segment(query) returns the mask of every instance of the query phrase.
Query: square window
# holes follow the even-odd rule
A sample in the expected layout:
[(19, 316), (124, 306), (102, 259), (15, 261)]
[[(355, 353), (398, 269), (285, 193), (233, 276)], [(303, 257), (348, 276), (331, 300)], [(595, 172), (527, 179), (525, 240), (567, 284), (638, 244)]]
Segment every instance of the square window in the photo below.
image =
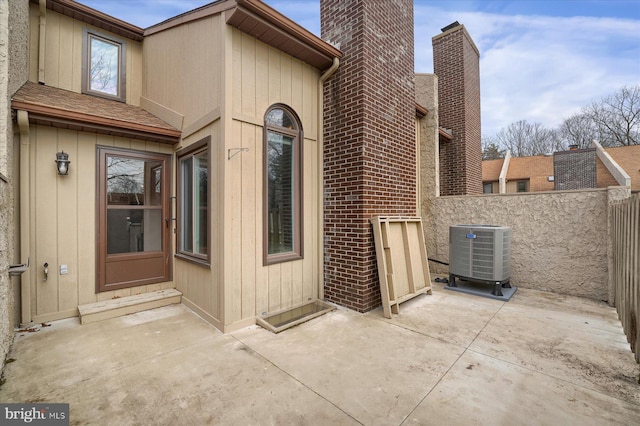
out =
[(88, 94), (104, 97), (125, 102), (126, 98), (125, 83), (125, 71), (126, 45), (124, 41), (93, 32), (85, 28), (83, 35), (83, 55), (82, 92)]

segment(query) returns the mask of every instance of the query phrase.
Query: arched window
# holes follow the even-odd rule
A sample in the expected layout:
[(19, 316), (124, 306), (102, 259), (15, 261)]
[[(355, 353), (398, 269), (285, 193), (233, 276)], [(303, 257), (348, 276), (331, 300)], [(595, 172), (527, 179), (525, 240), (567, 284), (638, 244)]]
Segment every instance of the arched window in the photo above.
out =
[(303, 254), (302, 245), (302, 177), (301, 171), (302, 151), (302, 128), (296, 114), (289, 108), (279, 103), (270, 107), (265, 114), (264, 133), (264, 199), (263, 203), (264, 209), (264, 265), (302, 258)]

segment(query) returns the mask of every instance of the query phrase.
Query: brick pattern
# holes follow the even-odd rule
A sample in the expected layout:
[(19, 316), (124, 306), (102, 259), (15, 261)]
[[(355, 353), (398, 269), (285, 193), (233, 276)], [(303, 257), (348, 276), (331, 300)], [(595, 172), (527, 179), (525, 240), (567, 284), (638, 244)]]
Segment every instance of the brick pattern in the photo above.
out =
[(575, 150), (558, 152), (554, 153), (553, 161), (555, 181), (555, 190), (571, 190), (591, 188), (596, 188), (597, 184), (596, 163), (596, 148), (588, 148), (590, 149)]
[(415, 106), (413, 28), (413, 2), (409, 0), (381, 1), (355, 0), (321, 0), (321, 18), (322, 38), (337, 45), (344, 54), (340, 68), (324, 87), (324, 135), (324, 286), (326, 299), (361, 312), (371, 310), (381, 303), (373, 236), (369, 219), (376, 215), (416, 215), (416, 186)]
[(440, 142), (440, 195), (451, 195), (482, 194), (481, 124), (480, 119), (480, 92), (479, 53), (465, 28), (461, 25), (433, 38), (434, 72), (438, 77), (439, 117), (441, 127), (453, 130), (453, 140)]

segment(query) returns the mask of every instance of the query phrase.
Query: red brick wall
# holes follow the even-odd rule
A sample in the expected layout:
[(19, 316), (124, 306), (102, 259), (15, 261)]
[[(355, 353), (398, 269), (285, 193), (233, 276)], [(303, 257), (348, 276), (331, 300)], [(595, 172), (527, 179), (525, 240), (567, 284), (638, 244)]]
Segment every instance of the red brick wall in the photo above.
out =
[(337, 45), (344, 54), (337, 72), (324, 87), (324, 208), (325, 232), (324, 283), (326, 299), (361, 312), (373, 309), (381, 303), (373, 237), (369, 219), (376, 215), (416, 215), (416, 186), (415, 109), (413, 26), (413, 0), (385, 1), (351, 0), (321, 0), (321, 18), (322, 38)]
[(480, 94), (479, 53), (464, 26), (460, 25), (433, 38), (434, 72), (438, 77), (439, 117), (441, 127), (453, 130), (453, 140), (440, 142), (440, 195), (482, 194), (481, 126), (480, 121)]

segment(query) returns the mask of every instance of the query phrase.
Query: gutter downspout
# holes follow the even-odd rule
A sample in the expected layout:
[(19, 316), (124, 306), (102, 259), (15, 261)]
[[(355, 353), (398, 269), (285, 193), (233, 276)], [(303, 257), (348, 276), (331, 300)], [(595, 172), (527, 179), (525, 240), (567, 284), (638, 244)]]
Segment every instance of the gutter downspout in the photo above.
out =
[(318, 205), (318, 215), (319, 219), (318, 234), (318, 248), (321, 255), (318, 276), (318, 299), (324, 300), (324, 208), (324, 168), (323, 145), (323, 105), (324, 107), (323, 96), (324, 82), (335, 73), (339, 66), (340, 60), (334, 56), (332, 66), (321, 75), (318, 83), (317, 140), (318, 157), (320, 162), (321, 174), (318, 180), (318, 192), (321, 200)]
[[(30, 206), (30, 171), (29, 167), (30, 161), (30, 134), (28, 114), (25, 110), (17, 110), (17, 119), (20, 135), (20, 180), (19, 184), (20, 190), (20, 259), (29, 259), (31, 250), (30, 244), (31, 240), (30, 225), (31, 225), (30, 216), (31, 211)], [(30, 268), (28, 268), (21, 276), (21, 324), (28, 324), (32, 322), (31, 313), (31, 275)]]
[(39, 0), (39, 41), (38, 64), (38, 82), (41, 84), (45, 84), (45, 66), (44, 68), (45, 60), (46, 34), (46, 0)]
[(511, 157), (511, 153), (509, 149), (505, 156), (502, 167), (501, 172), (499, 176), (499, 193), (502, 194), (506, 193), (506, 178), (508, 171), (510, 161)]

